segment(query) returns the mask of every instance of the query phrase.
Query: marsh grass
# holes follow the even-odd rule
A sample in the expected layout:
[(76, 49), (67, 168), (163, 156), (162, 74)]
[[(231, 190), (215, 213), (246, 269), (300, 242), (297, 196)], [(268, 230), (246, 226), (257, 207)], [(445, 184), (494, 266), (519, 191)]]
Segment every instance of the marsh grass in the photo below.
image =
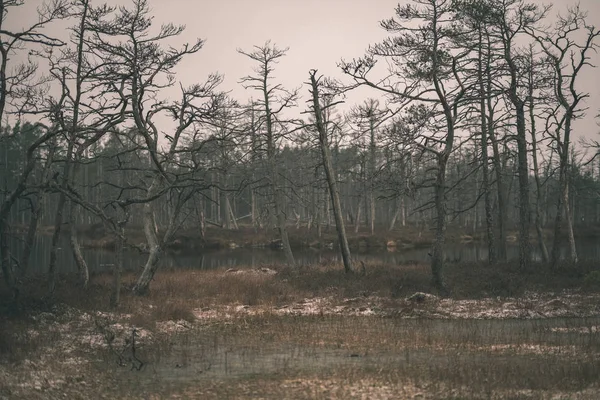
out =
[[(410, 307), (404, 299), (416, 292), (434, 293), (428, 266), (415, 264), (397, 265), (365, 264), (365, 274), (346, 274), (336, 262), (325, 261), (317, 265), (294, 269), (273, 265), (255, 269), (197, 271), (191, 270), (158, 271), (147, 296), (133, 296), (129, 290), (137, 278), (132, 274), (124, 275), (122, 301), (117, 311), (109, 309), (111, 275), (95, 275), (87, 289), (80, 288), (74, 278), (62, 277), (53, 298), (45, 298), (45, 281), (35, 278), (23, 284), (26, 289), (17, 309), (0, 314), (0, 358), (19, 365), (63, 340), (58, 332), (30, 334), (35, 313), (54, 313), (57, 305), (63, 304), (90, 314), (109, 313), (115, 321), (134, 325), (155, 332), (163, 321), (189, 321), (191, 327), (179, 332), (155, 335), (151, 344), (140, 346), (140, 355), (148, 365), (142, 372), (135, 372), (116, 366), (113, 354), (103, 351), (93, 356), (104, 361), (92, 365), (98, 390), (126, 398), (165, 398), (173, 395), (188, 398), (403, 398), (421, 394), (423, 398), (549, 398), (557, 394), (565, 397), (598, 398), (600, 369), (600, 320), (592, 318), (533, 320), (439, 320), (422, 318), (408, 319), (395, 316), (284, 315), (273, 312), (280, 307), (314, 298), (331, 298), (331, 305), (352, 303), (373, 297), (384, 300), (389, 308)], [(586, 283), (586, 278), (599, 268), (591, 263), (582, 263), (553, 270), (539, 264), (524, 272), (511, 263), (492, 267), (463, 263), (448, 265), (445, 275), (454, 299), (479, 299), (494, 296), (512, 296), (517, 298), (528, 291), (549, 292), (570, 289), (593, 293), (597, 287)], [(267, 311), (257, 315), (243, 315), (227, 320), (197, 320), (197, 310), (209, 310), (242, 305)], [(63, 356), (51, 359), (58, 365), (45, 366), (57, 371), (73, 371), (61, 364)], [(79, 383), (68, 382), (66, 388), (81, 388)], [(10, 310), (5, 301), (2, 310)]]
[(578, 392), (586, 392), (591, 400), (599, 393), (598, 378), (600, 371), (600, 336), (592, 327), (600, 325), (599, 318), (572, 320), (491, 321), (473, 320), (406, 320), (394, 318), (362, 317), (286, 317), (266, 315), (247, 318), (236, 324), (212, 325), (180, 335), (181, 342), (165, 344), (154, 356), (155, 368), (148, 374), (126, 374), (123, 379), (134, 379), (136, 383), (157, 394), (176, 381), (179, 385), (175, 392), (211, 398), (242, 397), (281, 398), (411, 398), (420, 393), (425, 398), (528, 398), (576, 398)]
[[(431, 284), (429, 267), (423, 264), (385, 265), (373, 262), (364, 265), (364, 273), (346, 274), (339, 262), (325, 261), (319, 264), (294, 269), (276, 265), (266, 265), (259, 269), (243, 268), (232, 270), (221, 269), (211, 270), (178, 270), (158, 271), (152, 283), (148, 295), (140, 297), (133, 295), (129, 289), (134, 285), (136, 277), (133, 273), (126, 273), (123, 278), (122, 301), (117, 311), (126, 314), (131, 314), (149, 326), (155, 321), (182, 320), (193, 321), (193, 309), (230, 305), (242, 305), (271, 307), (284, 305), (316, 297), (329, 297), (341, 301), (354, 298), (377, 296), (392, 301), (404, 298), (416, 292), (437, 293)], [(575, 289), (585, 292), (597, 293), (597, 286), (590, 283), (590, 276), (600, 273), (600, 266), (591, 262), (584, 262), (574, 265), (564, 265), (554, 271), (542, 264), (537, 264), (527, 271), (520, 270), (517, 265), (508, 263), (490, 266), (479, 263), (450, 263), (446, 269), (446, 279), (453, 299), (477, 299), (496, 296), (518, 297), (527, 292), (558, 292), (565, 289)], [(48, 311), (55, 304), (65, 304), (86, 311), (110, 311), (110, 298), (112, 277), (108, 274), (94, 275), (87, 289), (81, 288), (75, 277), (63, 276), (52, 298), (46, 297), (46, 281), (42, 278), (32, 278), (23, 284), (23, 295), (15, 308), (5, 287), (0, 288), (0, 313), (6, 317), (24, 315), (31, 311)]]

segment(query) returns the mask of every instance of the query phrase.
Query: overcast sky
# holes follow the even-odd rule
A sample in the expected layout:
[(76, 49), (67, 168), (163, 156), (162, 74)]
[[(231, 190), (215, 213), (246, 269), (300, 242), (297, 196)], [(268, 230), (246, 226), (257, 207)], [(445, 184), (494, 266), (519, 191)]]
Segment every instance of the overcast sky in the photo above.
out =
[[(253, 94), (243, 90), (238, 84), (240, 78), (251, 72), (252, 62), (236, 52), (238, 48), (247, 50), (270, 39), (281, 47), (290, 47), (288, 54), (280, 63), (275, 75), (279, 82), (289, 88), (297, 87), (307, 80), (309, 69), (316, 68), (325, 75), (341, 76), (336, 64), (342, 58), (349, 58), (361, 56), (369, 44), (376, 42), (385, 37), (385, 33), (379, 26), (378, 21), (393, 16), (397, 0), (148, 0), (157, 24), (168, 22), (186, 25), (186, 30), (180, 38), (181, 42), (191, 42), (198, 37), (206, 39), (205, 47), (197, 54), (184, 61), (178, 71), (178, 78), (187, 84), (202, 80), (211, 72), (217, 71), (225, 75), (224, 89), (232, 90), (232, 96), (243, 102)], [(577, 136), (583, 133), (590, 138), (599, 129), (593, 117), (600, 108), (600, 70), (585, 73), (585, 83), (592, 97), (588, 102), (590, 108), (587, 119), (576, 124)], [(25, 0), (26, 5), (13, 12), (7, 23), (14, 27), (34, 16), (36, 7), (42, 0)], [(580, 0), (581, 7), (589, 11), (589, 22), (600, 27), (600, 0)], [(555, 0), (552, 14), (578, 2), (570, 0)], [(111, 0), (111, 4), (129, 5), (129, 0)], [(65, 28), (53, 26), (57, 33)], [(595, 56), (596, 61), (600, 61), (600, 56)]]

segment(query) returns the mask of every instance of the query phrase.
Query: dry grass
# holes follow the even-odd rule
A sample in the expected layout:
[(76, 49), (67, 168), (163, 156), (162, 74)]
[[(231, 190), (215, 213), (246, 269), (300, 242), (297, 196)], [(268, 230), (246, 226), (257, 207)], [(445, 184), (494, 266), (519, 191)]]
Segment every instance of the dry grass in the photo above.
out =
[[(371, 263), (365, 264), (364, 273), (346, 274), (339, 263), (325, 262), (318, 265), (293, 269), (280, 266), (269, 266), (263, 269), (213, 270), (181, 270), (159, 271), (152, 282), (148, 296), (141, 297), (135, 296), (128, 289), (134, 285), (136, 276), (130, 273), (123, 277), (122, 299), (119, 311), (132, 315), (146, 326), (152, 326), (154, 321), (175, 320), (193, 320), (193, 309), (231, 305), (267, 306), (275, 307), (317, 297), (331, 297), (340, 301), (350, 298), (375, 296), (392, 300), (404, 298), (416, 292), (435, 293), (435, 288), (431, 286), (429, 266), (423, 264), (389, 265)], [(566, 265), (554, 271), (543, 265), (535, 265), (530, 271), (521, 271), (515, 264), (502, 264), (493, 267), (474, 263), (449, 264), (446, 269), (446, 280), (451, 292), (451, 297), (458, 299), (476, 299), (495, 296), (518, 297), (527, 291), (540, 292), (557, 292), (564, 289), (596, 290), (595, 286), (588, 283), (590, 274), (600, 269), (593, 263), (580, 263), (576, 265)], [(60, 279), (54, 297), (43, 301), (47, 284), (42, 278), (32, 279), (25, 284), (26, 290), (20, 304), (20, 311), (49, 309), (53, 304), (62, 303), (86, 311), (110, 311), (111, 275), (105, 274), (94, 276), (88, 289), (81, 289), (74, 278), (65, 277)], [(0, 303), (0, 310), (7, 314), (9, 302)], [(5, 288), (0, 288), (0, 298), (9, 298)]]
[[(568, 398), (596, 398), (600, 344), (597, 318), (560, 322), (547, 321), (404, 319), (402, 312), (426, 308), (429, 304), (414, 304), (404, 298), (416, 292), (433, 292), (428, 265), (384, 265), (373, 263), (365, 265), (365, 274), (344, 274), (341, 264), (326, 262), (296, 270), (278, 266), (255, 269), (196, 271), (192, 270), (158, 271), (146, 297), (134, 296), (129, 289), (137, 278), (132, 274), (124, 275), (122, 300), (118, 311), (108, 314), (115, 324), (140, 327), (155, 332), (151, 342), (140, 345), (140, 357), (149, 364), (148, 371), (137, 372), (115, 366), (114, 354), (107, 352), (99, 366), (85, 364), (94, 383), (68, 382), (63, 378), (85, 368), (65, 364), (55, 356), (47, 357), (47, 364), (25, 364), (64, 341), (64, 332), (94, 334), (94, 321), (88, 320), (88, 325), (71, 324), (72, 314), (58, 315), (54, 307), (64, 303), (93, 317), (109, 312), (111, 275), (94, 276), (87, 291), (77, 286), (76, 280), (66, 277), (60, 280), (54, 298), (41, 301), (47, 285), (41, 278), (26, 283), (27, 291), (12, 319), (0, 312), (0, 357), (18, 366), (22, 383), (28, 382), (32, 371), (45, 370), (66, 381), (53, 387), (57, 399), (69, 389), (70, 398), (84, 398), (72, 393), (89, 393), (89, 385), (108, 398), (244, 398), (394, 398), (400, 393), (409, 397), (422, 394), (424, 398), (547, 398), (561, 392)], [(539, 264), (530, 271), (521, 271), (512, 263), (491, 267), (474, 264), (450, 264), (445, 274), (454, 299), (477, 299), (493, 296), (518, 296), (528, 291), (556, 291), (563, 289), (598, 290), (585, 284), (587, 276), (599, 267), (583, 263), (553, 271)], [(357, 308), (376, 298), (399, 312), (382, 318), (347, 313), (342, 315), (322, 314), (301, 317), (275, 312), (282, 306), (307, 304), (306, 299), (330, 298), (329, 306), (339, 304)], [(239, 314), (237, 319), (197, 320), (197, 310), (233, 309), (243, 305), (272, 312)], [(37, 321), (29, 317), (45, 312), (56, 315), (56, 331), (34, 335), (28, 334)], [(13, 367), (0, 362), (0, 399), (3, 379), (15, 387)], [(158, 334), (166, 321), (191, 321), (180, 331)], [(51, 392), (28, 389), (24, 398), (43, 398)], [(238, 368), (243, 377), (232, 378), (218, 369)], [(11, 371), (5, 378), (1, 371)]]

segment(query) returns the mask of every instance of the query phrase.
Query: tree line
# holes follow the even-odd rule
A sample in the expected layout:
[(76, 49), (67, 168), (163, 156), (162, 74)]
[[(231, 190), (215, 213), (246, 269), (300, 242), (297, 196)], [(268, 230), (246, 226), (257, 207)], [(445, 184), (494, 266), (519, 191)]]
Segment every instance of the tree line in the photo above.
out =
[[(156, 27), (146, 0), (132, 0), (128, 6), (113, 7), (88, 0), (52, 0), (39, 9), (38, 22), (18, 32), (0, 28), (0, 262), (4, 280), (17, 299), (28, 269), (30, 253), (40, 226), (53, 226), (47, 293), (54, 293), (60, 267), (55, 262), (62, 229), (68, 229), (69, 243), (85, 287), (90, 275), (79, 245), (78, 226), (100, 223), (115, 236), (120, 261), (128, 229), (144, 229), (148, 259), (133, 289), (138, 295), (147, 292), (163, 252), (180, 228), (195, 227), (203, 236), (207, 224), (235, 230), (242, 224), (258, 230), (277, 230), (289, 266), (296, 266), (289, 238), (290, 226), (303, 227), (319, 236), (324, 228), (335, 227), (346, 272), (355, 272), (345, 232), (350, 229), (367, 234), (413, 225), (436, 232), (431, 252), (432, 281), (442, 294), (447, 291), (444, 279), (444, 248), (448, 223), (469, 231), (485, 230), (489, 264), (506, 261), (506, 248), (512, 228), (518, 231), (520, 268), (530, 268), (532, 246), (539, 246), (543, 261), (558, 266), (562, 237), (566, 231), (570, 262), (578, 261), (574, 228), (597, 226), (600, 222), (600, 146), (592, 140), (575, 147), (574, 122), (586, 115), (588, 92), (580, 74), (591, 67), (600, 30), (587, 22), (586, 12), (575, 5), (559, 16), (549, 8), (520, 0), (413, 0), (396, 8), (392, 18), (379, 22), (389, 38), (370, 46), (360, 58), (339, 61), (340, 78), (325, 77), (311, 69), (297, 88), (286, 88), (273, 76), (279, 62), (289, 50), (270, 42), (237, 51), (255, 65), (240, 81), (251, 99), (237, 100), (220, 88), (223, 77), (214, 73), (201, 82), (186, 86), (177, 79), (176, 68), (182, 59), (202, 53), (203, 39), (173, 47), (185, 28), (169, 23)], [(68, 40), (49, 37), (45, 26), (59, 19), (71, 25)], [(373, 95), (347, 109), (342, 107), (347, 94), (360, 87), (370, 88)], [(20, 0), (0, 0), (2, 24), (24, 3)], [(113, 306), (120, 301), (121, 262), (114, 268)], [(23, 241), (21, 254), (12, 253), (8, 241), (17, 236)], [(17, 54), (27, 52), (26, 63), (12, 62)], [(552, 244), (543, 232), (552, 228)]]

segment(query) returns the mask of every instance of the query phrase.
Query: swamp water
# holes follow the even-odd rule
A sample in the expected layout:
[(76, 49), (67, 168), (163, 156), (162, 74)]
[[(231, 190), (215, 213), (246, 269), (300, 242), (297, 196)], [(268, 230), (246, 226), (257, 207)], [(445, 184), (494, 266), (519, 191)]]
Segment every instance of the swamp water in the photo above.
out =
[[(281, 250), (237, 248), (235, 249), (186, 251), (182, 252), (166, 252), (161, 256), (160, 269), (179, 268), (202, 269), (228, 268), (242, 266), (258, 267), (264, 265), (285, 263), (285, 255)], [(382, 250), (368, 252), (353, 252), (353, 256), (359, 260), (396, 264), (415, 262), (430, 262), (429, 247), (408, 249)], [(446, 256), (448, 261), (460, 261), (467, 262), (487, 260), (487, 246), (483, 243), (451, 243), (446, 246)], [(110, 250), (83, 247), (82, 251), (91, 272), (110, 271), (116, 258), (115, 253)], [(309, 248), (295, 250), (294, 255), (299, 266), (341, 260), (339, 252), (334, 250), (322, 250)], [(46, 272), (49, 261), (51, 237), (40, 235), (35, 243), (30, 260), (30, 271), (35, 272)], [(67, 239), (63, 237), (58, 252), (58, 265), (61, 273), (75, 272), (76, 268)], [(578, 252), (580, 260), (600, 260), (600, 242), (592, 240), (578, 241)], [(127, 249), (124, 253), (124, 270), (140, 270), (145, 263), (147, 255), (135, 250)], [(518, 245), (511, 242), (508, 246), (508, 258), (518, 259)], [(14, 238), (10, 244), (15, 254), (21, 254), (22, 242)], [(534, 260), (541, 260), (539, 251), (534, 247), (532, 256)], [(563, 254), (568, 254), (565, 246)]]

